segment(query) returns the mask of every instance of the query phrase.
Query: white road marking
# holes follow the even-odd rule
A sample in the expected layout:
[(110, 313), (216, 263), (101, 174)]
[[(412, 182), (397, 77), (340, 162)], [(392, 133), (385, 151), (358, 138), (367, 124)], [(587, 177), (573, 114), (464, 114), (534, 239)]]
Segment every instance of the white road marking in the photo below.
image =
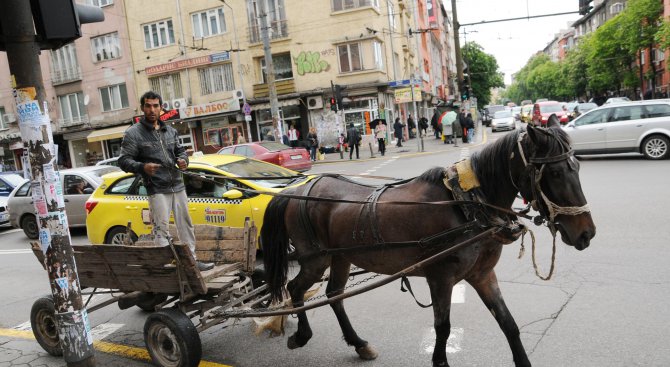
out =
[(30, 321), (27, 321), (14, 327), (13, 329), (17, 330), (28, 331), (32, 330)]
[(24, 231), (20, 228), (15, 228), (6, 231), (0, 232), (0, 235), (5, 234), (9, 234)]
[(32, 253), (34, 252), (30, 249), (11, 249), (9, 250), (0, 250), (0, 255), (4, 255), (21, 254), (27, 254)]
[(462, 148), (460, 154), (460, 159), (466, 159), (470, 157), (470, 152), (469, 148), (465, 147), (466, 148)]
[[(447, 341), (446, 352), (451, 354), (456, 353), (462, 350), (461, 344), (463, 340), (464, 330), (461, 328), (455, 327), (450, 328), (450, 334)], [(434, 350), (435, 345), (434, 345), (436, 336), (435, 329), (431, 327), (429, 330), (424, 333), (420, 347), (420, 352), (427, 354), (432, 354)]]
[(465, 285), (459, 283), (454, 286), (452, 292), (451, 303), (453, 304), (457, 303), (460, 304), (465, 303)]
[[(91, 334), (95, 340), (100, 340), (112, 334), (121, 328), (125, 326), (125, 324), (104, 323), (95, 327), (91, 330)], [(28, 331), (32, 331), (30, 320), (14, 327), (14, 330)]]

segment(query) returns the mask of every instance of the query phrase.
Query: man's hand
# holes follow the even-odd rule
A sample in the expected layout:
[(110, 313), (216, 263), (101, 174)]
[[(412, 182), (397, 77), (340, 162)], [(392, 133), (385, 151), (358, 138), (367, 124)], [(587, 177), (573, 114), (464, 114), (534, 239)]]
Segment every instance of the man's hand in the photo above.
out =
[(160, 164), (152, 163), (145, 163), (144, 166), (144, 172), (150, 176), (154, 175), (158, 170), (161, 166)]
[(184, 170), (187, 168), (187, 162), (183, 159), (179, 158), (178, 157), (177, 162), (179, 169)]

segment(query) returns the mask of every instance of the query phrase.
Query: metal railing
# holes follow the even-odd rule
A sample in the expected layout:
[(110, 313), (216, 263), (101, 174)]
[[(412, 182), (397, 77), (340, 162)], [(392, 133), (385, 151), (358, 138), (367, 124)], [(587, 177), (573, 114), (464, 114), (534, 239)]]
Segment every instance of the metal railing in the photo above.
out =
[(67, 119), (63, 118), (58, 119), (59, 125), (62, 127), (67, 127), (80, 125), (85, 124), (89, 122), (89, 118), (87, 114)]
[(53, 85), (61, 84), (69, 82), (81, 80), (82, 78), (81, 68), (78, 66), (74, 67), (57, 70), (52, 70), (51, 77)]

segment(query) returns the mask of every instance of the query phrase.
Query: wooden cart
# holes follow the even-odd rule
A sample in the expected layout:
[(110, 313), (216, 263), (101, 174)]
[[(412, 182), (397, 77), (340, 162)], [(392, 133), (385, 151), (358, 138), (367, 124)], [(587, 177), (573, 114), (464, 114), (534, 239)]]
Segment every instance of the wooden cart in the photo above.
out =
[[(215, 262), (215, 268), (200, 272), (188, 247), (178, 244), (167, 246), (156, 246), (150, 241), (139, 241), (131, 246), (105, 245), (73, 245), (78, 274), (88, 313), (117, 302), (122, 309), (136, 305), (149, 313), (144, 326), (144, 341), (153, 361), (157, 366), (197, 366), (201, 358), (201, 345), (198, 333), (228, 320), (223, 313), (230, 310), (257, 307), (268, 298), (264, 286), (254, 287), (252, 280), (255, 264), (257, 230), (253, 223), (247, 220), (244, 228), (219, 227), (206, 225), (196, 227), (196, 255), (199, 260)], [(37, 300), (31, 309), (31, 325), (38, 343), (49, 353), (56, 356), (62, 355), (55, 321), (53, 300), (50, 294)], [(110, 298), (96, 304), (88, 305), (94, 295), (107, 294)], [(44, 256), (38, 243), (33, 243), (33, 251), (44, 266)]]

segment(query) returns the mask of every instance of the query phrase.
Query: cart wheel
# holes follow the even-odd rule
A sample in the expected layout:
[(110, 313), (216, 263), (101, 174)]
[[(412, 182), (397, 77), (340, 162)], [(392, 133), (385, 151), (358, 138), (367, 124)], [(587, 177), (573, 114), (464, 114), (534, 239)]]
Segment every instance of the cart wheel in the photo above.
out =
[(48, 353), (53, 356), (63, 356), (63, 351), (59, 339), (55, 316), (55, 309), (53, 297), (50, 295), (39, 298), (35, 301), (32, 307), (30, 317), (31, 325), (35, 338), (42, 348)]
[(144, 337), (146, 346), (155, 365), (165, 367), (194, 367), (198, 366), (202, 354), (200, 338), (195, 327), (189, 318), (182, 312), (176, 309), (163, 309), (149, 315), (144, 326)]
[(151, 296), (146, 299), (143, 299), (138, 302), (137, 306), (144, 311), (149, 312), (155, 312), (155, 306), (167, 300), (168, 295), (164, 294), (157, 294), (151, 293)]

